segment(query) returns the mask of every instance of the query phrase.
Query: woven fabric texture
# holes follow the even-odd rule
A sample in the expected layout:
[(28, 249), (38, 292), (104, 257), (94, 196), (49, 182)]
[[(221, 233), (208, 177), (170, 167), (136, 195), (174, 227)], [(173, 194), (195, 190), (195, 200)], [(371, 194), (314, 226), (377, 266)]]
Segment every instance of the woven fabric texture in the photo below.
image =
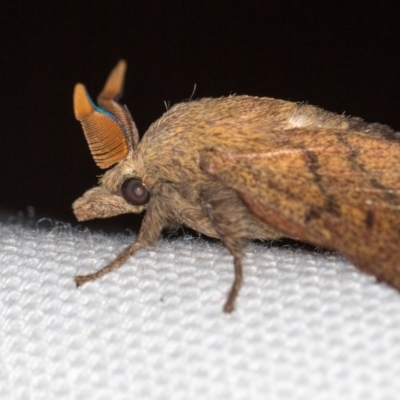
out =
[(228, 316), (221, 311), (233, 277), (232, 258), (221, 245), (196, 238), (163, 239), (154, 248), (142, 250), (117, 271), (98, 281), (76, 290), (73, 275), (93, 272), (110, 260), (136, 237), (129, 235), (110, 235), (78, 230), (62, 224), (36, 227), (9, 221), (0, 225), (0, 397), (6, 399), (253, 399), (398, 399), (400, 395), (400, 294), (357, 270), (339, 254), (311, 252), (303, 249), (280, 248), (265, 244), (249, 244), (244, 261), (245, 282), (234, 313)]

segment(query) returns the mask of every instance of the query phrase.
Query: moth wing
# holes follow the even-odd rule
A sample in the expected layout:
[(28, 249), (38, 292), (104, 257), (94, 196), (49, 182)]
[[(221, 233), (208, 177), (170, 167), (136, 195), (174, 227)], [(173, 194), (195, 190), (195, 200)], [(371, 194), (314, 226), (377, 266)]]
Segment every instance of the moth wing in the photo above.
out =
[(292, 238), (339, 251), (349, 258), (355, 265), (400, 289), (400, 174), (398, 170), (400, 163), (400, 143), (358, 132), (324, 129), (305, 130), (300, 128), (270, 133), (266, 136), (280, 135), (279, 139), (268, 140), (259, 144), (253, 153), (244, 154), (224, 148), (214, 148), (205, 153), (202, 160), (203, 169), (226, 186), (234, 189), (250, 211), (271, 227)]

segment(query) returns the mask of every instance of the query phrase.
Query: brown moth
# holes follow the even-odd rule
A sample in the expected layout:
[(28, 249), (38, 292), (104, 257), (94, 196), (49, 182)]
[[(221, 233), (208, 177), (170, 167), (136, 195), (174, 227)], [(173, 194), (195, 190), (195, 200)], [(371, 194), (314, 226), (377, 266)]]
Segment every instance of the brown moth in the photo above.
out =
[(243, 281), (242, 260), (244, 246), (251, 239), (267, 240), (288, 237), (341, 252), (359, 268), (400, 289), (400, 173), (396, 171), (400, 163), (400, 134), (384, 125), (366, 123), (362, 119), (331, 113), (310, 105), (273, 99), (247, 96), (232, 96), (220, 98), (208, 98), (176, 104), (150, 126), (140, 142), (135, 124), (127, 108), (116, 102), (122, 92), (126, 63), (122, 60), (114, 68), (98, 98), (99, 108), (91, 101), (83, 84), (77, 84), (74, 93), (74, 114), (82, 124), (94, 161), (102, 170), (114, 166), (102, 176), (99, 186), (88, 191), (73, 204), (74, 214), (81, 221), (99, 217), (103, 218), (125, 213), (139, 213), (146, 211), (137, 241), (124, 250), (113, 262), (93, 274), (75, 277), (77, 286), (96, 279), (119, 267), (142, 247), (152, 245), (157, 241), (162, 230), (173, 223), (187, 226), (208, 236), (220, 239), (234, 257), (234, 280), (224, 307), (224, 312), (231, 312)]

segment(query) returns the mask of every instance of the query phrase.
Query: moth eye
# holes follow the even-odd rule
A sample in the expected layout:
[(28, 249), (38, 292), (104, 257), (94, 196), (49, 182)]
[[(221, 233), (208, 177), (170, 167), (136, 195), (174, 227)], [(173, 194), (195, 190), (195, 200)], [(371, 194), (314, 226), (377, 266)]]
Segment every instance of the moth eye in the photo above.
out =
[(150, 198), (150, 194), (146, 187), (142, 183), (140, 179), (130, 178), (125, 180), (122, 184), (121, 188), (121, 192), (124, 199), (130, 204), (138, 206), (146, 204)]

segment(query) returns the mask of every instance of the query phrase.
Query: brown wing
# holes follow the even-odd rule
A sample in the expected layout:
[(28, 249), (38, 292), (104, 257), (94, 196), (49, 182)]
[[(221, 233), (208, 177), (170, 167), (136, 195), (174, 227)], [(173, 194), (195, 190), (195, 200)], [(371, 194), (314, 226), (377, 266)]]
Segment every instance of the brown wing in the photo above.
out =
[(225, 185), (236, 190), (248, 209), (267, 224), (288, 236), (303, 241), (337, 250), (349, 258), (355, 265), (400, 289), (400, 143), (370, 136), (364, 133), (323, 129), (308, 130), (294, 129), (275, 133), (280, 136), (278, 141), (260, 146), (256, 153), (248, 154), (239, 154), (220, 148), (210, 150), (204, 157), (205, 170)]

